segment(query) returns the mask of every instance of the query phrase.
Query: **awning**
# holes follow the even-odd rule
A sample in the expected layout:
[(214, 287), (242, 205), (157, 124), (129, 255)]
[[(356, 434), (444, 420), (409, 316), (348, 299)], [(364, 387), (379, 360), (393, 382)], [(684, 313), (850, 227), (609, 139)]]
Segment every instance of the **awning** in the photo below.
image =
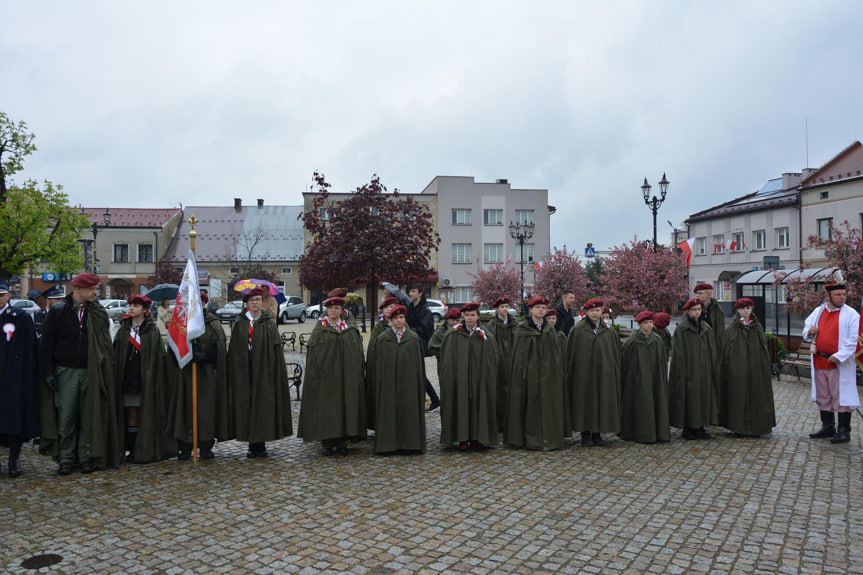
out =
[[(732, 282), (736, 284), (744, 284), (748, 285), (759, 284), (773, 284), (774, 282), (776, 273), (785, 273), (785, 270), (752, 270), (736, 277)], [(835, 269), (831, 268), (810, 268), (791, 270), (783, 280), (783, 284), (789, 281), (805, 280), (811, 277), (817, 282), (823, 282), (827, 280)]]
[(732, 281), (738, 276), (743, 272), (733, 271), (722, 271), (718, 277), (718, 281)]

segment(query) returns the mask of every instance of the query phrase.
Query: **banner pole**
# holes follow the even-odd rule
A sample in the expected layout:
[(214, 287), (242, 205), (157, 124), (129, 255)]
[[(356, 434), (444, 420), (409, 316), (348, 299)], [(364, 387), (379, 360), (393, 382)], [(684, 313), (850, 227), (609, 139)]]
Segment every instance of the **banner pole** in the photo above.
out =
[[(193, 358), (192, 365), (192, 414), (193, 436), (193, 448), (192, 452), (194, 465), (198, 466), (198, 420), (197, 397), (197, 364)], [(197, 233), (195, 229), (198, 220), (193, 214), (188, 221), (191, 228), (189, 234), (191, 245), (191, 251), (196, 257), (196, 239)]]

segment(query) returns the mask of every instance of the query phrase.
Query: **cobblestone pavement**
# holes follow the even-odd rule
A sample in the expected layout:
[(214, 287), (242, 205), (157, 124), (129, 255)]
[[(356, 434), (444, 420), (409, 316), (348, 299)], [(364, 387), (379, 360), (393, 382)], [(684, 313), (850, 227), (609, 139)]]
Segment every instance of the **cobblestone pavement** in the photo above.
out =
[[(0, 479), (0, 572), (28, 573), (22, 562), (42, 554), (58, 554), (63, 560), (41, 573), (501, 573), (863, 573), (863, 491), (860, 420), (855, 414), (851, 444), (837, 445), (805, 436), (818, 426), (817, 412), (809, 400), (809, 380), (786, 376), (775, 384), (778, 428), (766, 439), (734, 439), (713, 428), (714, 440), (689, 442), (675, 437), (670, 444), (637, 445), (615, 439), (605, 448), (567, 447), (551, 454), (509, 449), (462, 453), (440, 448), (438, 413), (427, 414), (429, 449), (424, 456), (373, 457), (370, 441), (352, 443), (348, 457), (322, 457), (317, 444), (306, 444), (294, 437), (268, 444), (270, 459), (246, 459), (244, 445), (230, 441), (216, 446), (216, 459), (199, 463), (172, 461), (62, 478), (55, 475), (56, 465), (27, 447), (21, 459), (26, 474), (14, 481), (4, 471)], [(288, 352), (288, 359), (302, 360), (304, 354)], [(433, 359), (427, 367), (431, 377), (435, 372)]]

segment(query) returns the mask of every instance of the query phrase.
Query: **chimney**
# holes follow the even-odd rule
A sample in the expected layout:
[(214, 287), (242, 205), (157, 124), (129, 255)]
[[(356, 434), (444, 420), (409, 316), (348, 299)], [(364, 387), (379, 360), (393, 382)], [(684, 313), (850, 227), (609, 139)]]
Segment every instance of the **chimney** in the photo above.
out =
[(264, 200), (262, 199), (257, 199), (257, 204), (258, 208), (262, 208), (264, 205)]
[(508, 184), (508, 179), (497, 179), (496, 182), (496, 184)]
[(234, 198), (234, 208), (236, 211), (240, 211), (242, 207), (242, 202), (241, 198)]

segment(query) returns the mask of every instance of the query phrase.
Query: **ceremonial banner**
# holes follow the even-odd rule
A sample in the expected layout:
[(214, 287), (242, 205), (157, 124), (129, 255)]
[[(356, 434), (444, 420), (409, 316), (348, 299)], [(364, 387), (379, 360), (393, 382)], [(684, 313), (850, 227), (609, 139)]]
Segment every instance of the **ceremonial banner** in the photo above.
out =
[(194, 253), (190, 250), (172, 317), (168, 329), (168, 344), (173, 351), (181, 369), (192, 360), (192, 340), (204, 334), (205, 326), (200, 291)]
[(679, 243), (678, 246), (686, 257), (686, 262), (687, 266), (690, 265), (692, 254), (692, 249), (694, 244), (695, 238), (690, 238)]

